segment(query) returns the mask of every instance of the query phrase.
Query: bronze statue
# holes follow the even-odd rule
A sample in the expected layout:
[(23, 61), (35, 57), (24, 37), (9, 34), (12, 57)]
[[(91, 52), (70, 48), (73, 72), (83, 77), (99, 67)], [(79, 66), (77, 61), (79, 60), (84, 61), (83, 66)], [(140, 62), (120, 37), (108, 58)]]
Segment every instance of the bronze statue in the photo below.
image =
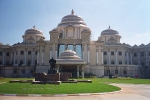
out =
[(49, 60), (50, 66), (50, 70), (54, 69), (53, 70), (56, 68), (55, 67), (56, 61), (57, 60), (53, 59), (53, 56), (52, 59)]

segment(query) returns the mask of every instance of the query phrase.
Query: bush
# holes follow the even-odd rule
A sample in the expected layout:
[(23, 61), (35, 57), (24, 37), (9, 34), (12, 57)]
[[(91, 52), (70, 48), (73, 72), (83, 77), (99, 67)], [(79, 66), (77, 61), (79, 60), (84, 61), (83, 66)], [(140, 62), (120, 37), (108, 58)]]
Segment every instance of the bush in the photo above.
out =
[(96, 74), (92, 73), (85, 73), (84, 76), (86, 78), (96, 78)]

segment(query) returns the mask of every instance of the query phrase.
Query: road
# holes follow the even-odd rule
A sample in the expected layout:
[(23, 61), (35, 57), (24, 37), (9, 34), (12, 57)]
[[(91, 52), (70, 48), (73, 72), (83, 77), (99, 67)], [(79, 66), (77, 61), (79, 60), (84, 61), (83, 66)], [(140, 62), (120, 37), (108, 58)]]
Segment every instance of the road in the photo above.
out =
[(127, 84), (113, 84), (115, 83), (111, 84), (116, 86), (121, 87), (122, 91), (123, 92), (109, 94), (97, 95), (80, 96), (72, 96), (50, 97), (30, 97), (14, 96), (0, 96), (0, 100), (150, 100), (150, 85), (143, 85)]

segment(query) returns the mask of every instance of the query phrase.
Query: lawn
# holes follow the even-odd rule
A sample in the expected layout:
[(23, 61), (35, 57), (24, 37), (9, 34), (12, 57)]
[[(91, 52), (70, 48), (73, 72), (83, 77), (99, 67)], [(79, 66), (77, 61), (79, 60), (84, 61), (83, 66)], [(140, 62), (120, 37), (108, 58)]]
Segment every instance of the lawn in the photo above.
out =
[[(93, 93), (106, 92), (110, 92), (120, 90), (120, 88), (118, 87), (107, 84), (101, 83), (99, 81), (95, 80), (94, 79), (92, 83), (61, 83), (60, 85), (46, 84), (38, 84), (22, 83), (8, 83), (9, 80), (12, 80), (11, 78), (6, 78), (0, 81), (3, 82), (7, 82), (3, 84), (0, 84), (0, 94), (7, 94), (5, 93), (10, 94), (70, 94), (87, 93)], [(14, 80), (18, 80), (19, 79), (14, 79)], [(25, 79), (20, 79), (23, 80)]]
[[(3, 84), (0, 84), (0, 94), (6, 94), (4, 93), (11, 94), (70, 94), (87, 93), (93, 93), (106, 92), (110, 92), (120, 90), (120, 88), (118, 87), (107, 84), (104, 83), (118, 83), (141, 84), (150, 84), (150, 79), (113, 79), (101, 78), (91, 79), (92, 81), (92, 83), (61, 83), (60, 85), (46, 84), (39, 84), (21, 83), (8, 83), (12, 78), (3, 78), (5, 79), (0, 79), (0, 82), (7, 82)], [(13, 79), (14, 80), (27, 80), (25, 79), (31, 80), (28, 78), (13, 78)]]

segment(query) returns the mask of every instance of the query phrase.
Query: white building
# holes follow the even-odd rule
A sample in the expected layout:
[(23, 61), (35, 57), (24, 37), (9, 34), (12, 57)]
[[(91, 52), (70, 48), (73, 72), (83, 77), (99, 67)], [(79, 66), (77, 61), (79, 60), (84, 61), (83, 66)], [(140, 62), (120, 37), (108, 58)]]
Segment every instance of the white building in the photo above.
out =
[(56, 68), (61, 72), (71, 72), (75, 78), (80, 76), (84, 78), (84, 73), (93, 73), (100, 77), (107, 76), (110, 74), (114, 75), (123, 76), (137, 77), (146, 78), (150, 77), (150, 44), (146, 45), (143, 44), (139, 46), (133, 46), (133, 47), (128, 44), (120, 43), (121, 36), (118, 31), (114, 30), (109, 27), (109, 28), (101, 32), (100, 36), (99, 36), (97, 41), (90, 41), (91, 32), (90, 28), (87, 26), (82, 17), (75, 15), (73, 9), (71, 13), (72, 14), (64, 16), (58, 26), (54, 29), (49, 32), (50, 36), (50, 40), (48, 41), (44, 40), (45, 38), (42, 33), (43, 32), (39, 30), (34, 26), (33, 28), (26, 30), (22, 37), (24, 42), (15, 44), (11, 46), (7, 44), (7, 45), (0, 44), (0, 75), (7, 77), (30, 77), (36, 63), (36, 72), (48, 72), (49, 66), (49, 59), (53, 58), (57, 60), (56, 64)]

